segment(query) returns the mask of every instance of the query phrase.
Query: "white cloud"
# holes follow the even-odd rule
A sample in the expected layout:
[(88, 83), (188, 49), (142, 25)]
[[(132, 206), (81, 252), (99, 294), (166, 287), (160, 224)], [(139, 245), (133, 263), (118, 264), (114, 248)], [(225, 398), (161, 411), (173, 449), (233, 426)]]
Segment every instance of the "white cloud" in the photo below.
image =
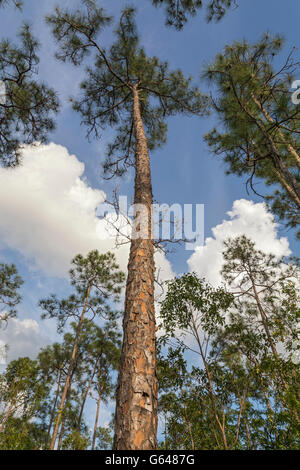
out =
[[(63, 277), (67, 274), (71, 259), (78, 253), (84, 254), (93, 249), (98, 249), (101, 253), (114, 249), (119, 264), (122, 270), (126, 271), (128, 262), (129, 244), (122, 245), (116, 251), (114, 237), (108, 236), (107, 229), (112, 230), (106, 219), (99, 219), (96, 214), (98, 205), (106, 199), (105, 192), (89, 187), (83, 177), (84, 165), (74, 155), (70, 155), (65, 147), (52, 143), (48, 145), (25, 146), (23, 152), (23, 162), (21, 166), (13, 170), (0, 168), (0, 237), (3, 248), (8, 248), (19, 251), (35, 267), (40, 268), (47, 274)], [(160, 274), (163, 279), (172, 275), (172, 271), (169, 263), (164, 256), (158, 254), (156, 258), (159, 265)]]
[(229, 220), (224, 220), (223, 222), (212, 229), (213, 237), (210, 237), (205, 240), (204, 246), (198, 246), (188, 261), (190, 271), (195, 271), (199, 276), (204, 277), (214, 285), (218, 285), (221, 280), (220, 271), (222, 267), (223, 261), (222, 253), (223, 249), (223, 241), (230, 237), (235, 237), (244, 234), (249, 238), (256, 243), (257, 248), (267, 253), (271, 252), (279, 258), (290, 254), (288, 239), (284, 237), (279, 238), (277, 232), (277, 225), (272, 214), (268, 212), (264, 203), (255, 203), (252, 201), (241, 199), (234, 202), (232, 211), (228, 212)]
[[(112, 248), (113, 244), (111, 240), (102, 240), (99, 233), (104, 233), (103, 221), (96, 217), (96, 208), (105, 198), (104, 192), (89, 187), (82, 177), (84, 170), (84, 165), (73, 155), (69, 155), (67, 148), (52, 143), (48, 145), (26, 146), (23, 151), (23, 164), (14, 170), (0, 168), (0, 237), (3, 246), (20, 252), (37, 267), (43, 269), (45, 273), (56, 276), (65, 276), (69, 267), (71, 258), (78, 253), (86, 254), (90, 249), (98, 249), (103, 252)], [(127, 263), (126, 255), (121, 248), (119, 255), (123, 266)]]

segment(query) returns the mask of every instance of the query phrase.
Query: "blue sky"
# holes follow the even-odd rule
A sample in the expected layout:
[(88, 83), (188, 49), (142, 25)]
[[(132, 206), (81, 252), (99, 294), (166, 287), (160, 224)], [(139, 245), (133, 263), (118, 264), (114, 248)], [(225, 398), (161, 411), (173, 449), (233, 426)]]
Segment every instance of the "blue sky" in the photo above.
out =
[[(249, 1), (241, 0), (238, 8), (228, 13), (220, 23), (205, 23), (203, 12), (191, 19), (182, 32), (178, 32), (164, 26), (165, 19), (162, 8), (154, 8), (148, 0), (133, 0), (129, 3), (138, 7), (138, 15), (137, 20), (142, 42), (149, 55), (156, 55), (163, 60), (168, 60), (172, 68), (181, 68), (187, 75), (191, 74), (197, 82), (204, 65), (213, 60), (214, 56), (228, 43), (244, 38), (254, 42), (266, 31), (283, 34), (286, 39), (286, 46), (282, 55), (282, 60), (293, 46), (297, 47), (298, 23), (300, 15), (300, 4), (295, 0), (253, 0)], [(243, 198), (258, 202), (262, 201), (253, 194), (247, 194), (243, 179), (233, 176), (226, 176), (223, 161), (210, 154), (202, 138), (216, 123), (215, 116), (203, 118), (188, 118), (179, 116), (169, 120), (168, 142), (163, 148), (153, 154), (151, 160), (154, 198), (161, 203), (205, 204), (205, 236), (211, 236), (211, 228), (222, 222), (232, 207), (234, 201)], [(15, 40), (16, 32), (23, 21), (29, 22), (41, 44), (39, 74), (42, 80), (57, 90), (62, 103), (62, 110), (57, 119), (57, 130), (50, 136), (50, 140), (67, 148), (70, 154), (74, 154), (85, 166), (84, 178), (91, 187), (103, 190), (109, 197), (114, 187), (118, 184), (120, 194), (132, 195), (132, 175), (114, 182), (106, 182), (101, 176), (101, 163), (104, 157), (106, 144), (109, 140), (111, 132), (107, 130), (100, 141), (88, 142), (85, 137), (85, 129), (80, 126), (80, 117), (73, 112), (68, 102), (68, 97), (77, 93), (84, 71), (59, 62), (53, 57), (56, 47), (50, 31), (44, 20), (45, 15), (52, 12), (55, 5), (60, 2), (52, 0), (26, 0), (23, 14), (9, 6), (0, 13), (1, 36)], [(36, 277), (43, 278), (44, 272), (32, 273), (19, 250), (2, 250), (1, 255), (3, 259), (16, 261), (21, 272), (25, 277), (24, 295), (25, 303), (29, 302), (28, 289), (31, 293), (30, 310), (36, 299), (35, 291)], [(174, 271), (178, 273), (187, 270), (187, 261), (191, 253), (179, 247), (175, 252), (168, 255)], [(121, 7), (128, 3), (121, 0), (101, 0), (100, 4), (111, 14), (117, 17)], [(293, 253), (297, 254), (298, 247), (293, 233), (279, 227), (280, 236), (288, 237)], [(109, 44), (113, 35), (108, 28), (103, 37), (104, 43)], [(81, 3), (76, 0), (64, 1), (64, 5), (72, 7)], [(49, 279), (45, 283), (45, 291), (57, 284)], [(201, 87), (207, 91), (205, 82)]]
[[(164, 148), (154, 153), (151, 158), (154, 198), (161, 203), (205, 204), (205, 237), (212, 237), (212, 228), (224, 223), (213, 237), (219, 237), (224, 227), (230, 231), (235, 219), (254, 235), (260, 231), (259, 222), (264, 215), (260, 199), (252, 194), (247, 194), (243, 179), (233, 176), (226, 176), (223, 162), (210, 154), (201, 137), (216, 124), (215, 115), (208, 118), (188, 118), (179, 116), (169, 120), (168, 141)], [(137, 21), (142, 43), (149, 55), (156, 55), (163, 60), (167, 60), (172, 68), (181, 68), (187, 75), (191, 74), (197, 82), (204, 65), (213, 60), (225, 45), (244, 38), (250, 41), (257, 41), (265, 31), (283, 34), (286, 39), (286, 45), (281, 58), (284, 59), (293, 46), (299, 46), (300, 3), (296, 0), (240, 0), (240, 7), (227, 14), (220, 23), (205, 23), (203, 12), (191, 19), (183, 31), (179, 32), (165, 27), (163, 9), (154, 9), (149, 0), (134, 0), (127, 2), (120, 0), (102, 0), (98, 2), (110, 13), (117, 16), (122, 6), (129, 3), (138, 7)], [(100, 141), (88, 142), (85, 137), (85, 129), (80, 126), (80, 118), (72, 110), (68, 102), (68, 96), (76, 94), (84, 71), (58, 62), (54, 59), (55, 45), (48, 27), (44, 21), (45, 14), (52, 12), (54, 5), (61, 2), (50, 0), (24, 0), (25, 6), (22, 14), (11, 7), (0, 11), (0, 36), (15, 39), (16, 32), (23, 20), (29, 22), (41, 44), (39, 74), (42, 80), (57, 90), (62, 103), (62, 109), (57, 121), (57, 129), (50, 137), (51, 142), (63, 147), (80, 162), (84, 163), (84, 173), (80, 176), (87, 188), (104, 191), (109, 196), (117, 183), (121, 194), (132, 195), (132, 174), (123, 181), (107, 182), (101, 178), (101, 164), (111, 132), (107, 130)], [(20, 232), (18, 236), (10, 231), (13, 224), (5, 225), (8, 215), (0, 206), (0, 235), (6, 235), (2, 241), (0, 236), (0, 261), (15, 262), (24, 278), (23, 299), (19, 312), (19, 321), (28, 323), (15, 325), (15, 330), (10, 332), (10, 338), (19, 342), (20, 347), (12, 346), (15, 355), (23, 349), (26, 354), (32, 353), (45, 343), (55, 338), (55, 325), (50, 322), (45, 324), (39, 321), (38, 300), (54, 291), (64, 296), (68, 285), (67, 279), (57, 269), (47, 270), (47, 260), (37, 261), (42, 249), (33, 255), (34, 249), (28, 250), (28, 241), (22, 239), (23, 232), (32, 230), (32, 237), (36, 246), (44, 241), (40, 238), (35, 241), (35, 230), (29, 212), (24, 219), (19, 215), (15, 215), (15, 230)], [(180, 273), (192, 268), (196, 270), (200, 263), (205, 261), (209, 265), (218, 265), (212, 255), (214, 245), (210, 244), (202, 258), (191, 257), (192, 253), (181, 248), (166, 256), (174, 273)], [(287, 254), (287, 243), (282, 237), (287, 237), (291, 249), (296, 256), (300, 254), (293, 232), (287, 232), (282, 226), (275, 229), (272, 221), (268, 219), (261, 232), (261, 243), (270, 241), (277, 253)], [(234, 215), (228, 216), (235, 202), (244, 199), (253, 201), (259, 205), (236, 204)], [(102, 38), (108, 46), (112, 37), (111, 30), (107, 30)], [(77, 161), (73, 160), (71, 165), (78, 177), (80, 172)], [(63, 1), (64, 6), (72, 6), (81, 3), (76, 0)], [(46, 202), (40, 217), (47, 218), (49, 209)], [(51, 154), (57, 155), (61, 150), (52, 147)], [(55, 176), (53, 193), (49, 192), (49, 198), (55, 198)], [(211, 273), (211, 269), (199, 269), (202, 274)], [(23, 173), (19, 177), (22, 182), (27, 176)], [(57, 168), (59, 178), (61, 173), (58, 161)], [(202, 84), (203, 91), (207, 91), (206, 85)]]

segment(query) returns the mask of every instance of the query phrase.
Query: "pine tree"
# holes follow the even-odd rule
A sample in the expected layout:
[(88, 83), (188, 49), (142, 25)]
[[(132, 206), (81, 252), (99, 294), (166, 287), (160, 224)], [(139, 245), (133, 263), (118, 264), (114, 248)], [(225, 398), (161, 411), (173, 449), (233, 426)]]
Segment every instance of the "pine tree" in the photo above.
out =
[(71, 385), (77, 357), (84, 320), (89, 314), (93, 319), (96, 315), (105, 318), (111, 318), (114, 314), (111, 310), (108, 304), (108, 299), (117, 301), (120, 293), (123, 280), (123, 273), (119, 272), (115, 260), (114, 255), (110, 253), (100, 254), (95, 250), (89, 253), (85, 259), (82, 255), (77, 255), (72, 262), (73, 267), (70, 271), (71, 284), (74, 286), (76, 293), (71, 295), (68, 299), (59, 300), (54, 295), (47, 299), (40, 301), (40, 306), (43, 310), (42, 318), (56, 318), (58, 323), (58, 328), (61, 332), (67, 321), (71, 319), (75, 319), (75, 336), (73, 341), (71, 358), (63, 387), (59, 408), (54, 428), (50, 446), (50, 450), (54, 450), (61, 421), (62, 414), (65, 409), (65, 404), (71, 391)]
[[(300, 330), (297, 321), (299, 314), (299, 277), (300, 273), (299, 268), (294, 262), (287, 263), (282, 259), (276, 259), (275, 255), (265, 253), (257, 249), (254, 243), (244, 235), (234, 239), (230, 239), (224, 243), (225, 249), (223, 254), (225, 262), (222, 271), (223, 278), (231, 288), (231, 292), (237, 298), (239, 315), (252, 317), (251, 323), (255, 324), (255, 328), (261, 339), (260, 348), (266, 352), (270, 351), (273, 359), (268, 362), (277, 370), (278, 388), (282, 395), (282, 399), (290, 413), (294, 415), (297, 422), (300, 423), (299, 412), (300, 408), (299, 393), (293, 389), (293, 372), (295, 368), (293, 364), (293, 349), (298, 343)], [(292, 394), (294, 399), (290, 402)]]
[(116, 138), (109, 147), (104, 169), (108, 176), (121, 175), (131, 166), (135, 169), (134, 203), (136, 207), (135, 224), (138, 234), (132, 239), (129, 259), (124, 318), (124, 336), (117, 395), (114, 448), (119, 449), (154, 449), (156, 445), (157, 415), (157, 390), (155, 348), (154, 275), (154, 247), (152, 237), (152, 221), (151, 217), (152, 191), (149, 151), (159, 147), (166, 141), (166, 118), (179, 113), (187, 115), (203, 115), (206, 110), (207, 99), (191, 83), (191, 78), (185, 78), (180, 70), (170, 71), (167, 62), (162, 62), (156, 57), (148, 57), (140, 45), (134, 19), (135, 10), (129, 7), (123, 11), (119, 24), (115, 32), (116, 41), (107, 52), (100, 41), (99, 34), (112, 21), (93, 2), (85, 0), (86, 10), (73, 13), (56, 9), (56, 14), (47, 18), (60, 47), (58, 58), (78, 66), (89, 53), (94, 53), (94, 66), (87, 67), (87, 79), (81, 84), (82, 98), (74, 101), (74, 109), (81, 114), (83, 123), (88, 127), (88, 135), (99, 136), (105, 126), (116, 128)]
[[(194, 274), (188, 274), (169, 282), (167, 294), (162, 304), (161, 314), (163, 331), (158, 368), (160, 391), (159, 407), (162, 419), (165, 423), (164, 439), (160, 446), (165, 449), (299, 449), (300, 441), (298, 414), (299, 410), (299, 356), (294, 355), (299, 349), (299, 282), (296, 277), (298, 268), (293, 262), (289, 265), (283, 264), (272, 256), (259, 252), (251, 242), (243, 236), (227, 243), (225, 249), (224, 279), (227, 283), (228, 292), (221, 288), (215, 289)], [(250, 277), (254, 279), (259, 294), (259, 304), (255, 296)], [(258, 305), (264, 310), (262, 318)]]
[(3, 405), (4, 410), (1, 414), (0, 433), (3, 432), (9, 420), (14, 414), (18, 412), (26, 423), (35, 416), (41, 400), (47, 391), (47, 385), (38, 379), (40, 371), (37, 362), (31, 360), (27, 357), (23, 357), (9, 363), (6, 370), (1, 378), (0, 399)]
[(54, 91), (46, 85), (38, 81), (36, 76), (39, 59), (37, 54), (39, 46), (38, 42), (32, 35), (28, 25), (24, 25), (18, 35), (20, 44), (16, 45), (7, 40), (0, 41), (0, 161), (3, 166), (9, 167), (18, 165), (20, 161), (21, 149), (19, 145), (45, 141), (48, 133), (53, 130), (55, 126), (53, 116), (58, 112), (59, 106), (57, 97)]
[[(167, 360), (170, 364), (179, 358), (182, 351), (190, 351), (197, 354), (202, 367), (193, 367), (194, 374), (201, 384), (200, 388), (205, 389), (209, 408), (209, 423), (216, 436), (216, 444), (221, 440), (220, 448), (228, 451), (230, 447), (222, 416), (227, 406), (222, 406), (224, 400), (218, 396), (219, 387), (215, 380), (216, 364), (211, 364), (209, 358), (211, 338), (215, 333), (218, 327), (224, 323), (224, 317), (232, 302), (232, 296), (221, 288), (215, 289), (203, 280), (198, 278), (195, 274), (191, 273), (175, 279), (168, 283), (168, 291), (162, 305), (160, 314), (162, 321), (161, 327), (166, 332), (162, 339), (162, 344), (172, 344), (171, 350)], [(182, 385), (180, 391), (184, 403), (186, 399)]]
[(210, 83), (216, 87), (215, 109), (224, 130), (214, 129), (204, 137), (215, 154), (222, 155), (229, 168), (227, 172), (241, 176), (248, 175), (248, 184), (256, 194), (260, 193), (255, 182), (255, 178), (262, 180), (269, 186), (276, 185), (273, 194), (267, 195), (266, 199), (273, 202), (273, 209), (279, 216), (287, 221), (288, 226), (295, 227), (299, 224), (300, 200), (300, 146), (298, 128), (299, 128), (300, 106), (292, 102), (292, 97), (289, 91), (294, 75), (296, 79), (300, 63), (294, 60), (291, 52), (281, 67), (276, 70), (272, 63), (282, 48), (283, 42), (282, 37), (265, 35), (262, 40), (256, 43), (238, 42), (226, 47), (222, 53), (217, 56), (214, 63), (208, 67), (204, 74)]

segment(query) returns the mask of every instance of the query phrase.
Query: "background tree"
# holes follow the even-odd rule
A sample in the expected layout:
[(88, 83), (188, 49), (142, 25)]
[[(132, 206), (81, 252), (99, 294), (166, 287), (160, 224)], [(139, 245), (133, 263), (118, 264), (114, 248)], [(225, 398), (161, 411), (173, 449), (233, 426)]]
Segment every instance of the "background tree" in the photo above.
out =
[(113, 439), (111, 435), (110, 431), (108, 428), (98, 427), (96, 437), (96, 441), (95, 450), (111, 450), (113, 443)]
[(215, 20), (219, 20), (223, 17), (227, 10), (233, 6), (237, 6), (236, 0), (207, 0), (206, 2), (202, 0), (152, 0), (153, 6), (165, 6), (166, 16), (166, 25), (173, 26), (178, 30), (182, 29), (185, 24), (188, 20), (188, 16), (195, 16), (197, 13), (205, 4), (207, 12), (207, 21)]
[(202, 364), (202, 368), (193, 367), (193, 373), (199, 376), (203, 386), (207, 391), (210, 404), (209, 413), (212, 417), (210, 424), (216, 432), (216, 441), (219, 442), (217, 435), (222, 443), (224, 449), (228, 449), (229, 444), (224, 425), (223, 415), (225, 407), (220, 402), (213, 378), (215, 367), (210, 362), (208, 356), (210, 347), (211, 337), (215, 332), (218, 325), (224, 324), (224, 313), (229, 308), (232, 301), (232, 296), (222, 289), (214, 289), (203, 280), (199, 279), (195, 274), (187, 274), (168, 283), (168, 291), (162, 305), (160, 314), (162, 321), (161, 326), (166, 333), (163, 339), (164, 343), (171, 341), (175, 342), (175, 348), (181, 348), (197, 354)]
[(297, 320), (299, 316), (299, 267), (293, 263), (285, 264), (283, 259), (278, 259), (272, 254), (266, 254), (256, 248), (254, 243), (245, 236), (241, 236), (225, 242), (225, 250), (223, 254), (225, 262), (222, 272), (224, 280), (228, 283), (240, 306), (239, 310), (250, 319), (252, 317), (251, 323), (260, 329), (259, 334), (264, 343), (263, 350), (269, 349), (272, 354), (278, 376), (278, 386), (287, 396), (282, 398), (286, 403), (287, 408), (292, 407), (291, 411), (299, 418), (300, 403), (297, 403), (299, 399), (299, 390), (292, 390), (289, 382), (293, 383), (293, 374), (296, 370), (293, 361), (294, 347), (298, 348), (299, 334), (299, 326)]
[(73, 267), (70, 271), (71, 284), (75, 287), (75, 294), (73, 294), (67, 299), (59, 300), (54, 295), (49, 298), (40, 302), (40, 305), (43, 310), (42, 318), (56, 318), (58, 322), (58, 327), (60, 331), (70, 318), (76, 319), (75, 336), (72, 348), (72, 354), (64, 384), (57, 416), (49, 449), (54, 450), (62, 415), (67, 397), (71, 390), (72, 377), (77, 358), (78, 349), (80, 344), (80, 337), (84, 320), (89, 314), (92, 321), (95, 316), (111, 318), (113, 314), (108, 304), (108, 300), (113, 301), (117, 301), (125, 275), (118, 270), (114, 255), (110, 253), (100, 254), (96, 250), (89, 253), (86, 258), (80, 255), (76, 256), (72, 262)]
[(114, 448), (119, 449), (152, 449), (156, 447), (157, 407), (157, 395), (155, 345), (154, 276), (154, 249), (152, 237), (152, 221), (151, 217), (152, 191), (149, 151), (161, 146), (166, 140), (166, 118), (179, 113), (189, 115), (205, 113), (207, 100), (196, 87), (191, 86), (191, 78), (185, 78), (180, 70), (173, 72), (169, 70), (168, 64), (155, 57), (148, 57), (140, 44), (134, 21), (134, 9), (128, 8), (123, 11), (119, 24), (115, 32), (116, 41), (107, 52), (99, 40), (99, 33), (112, 21), (91, 1), (85, 1), (86, 10), (73, 13), (56, 8), (56, 14), (47, 18), (60, 47), (57, 57), (64, 61), (68, 60), (79, 66), (88, 53), (94, 53), (94, 66), (87, 67), (87, 79), (81, 84), (82, 98), (74, 101), (74, 109), (82, 114), (82, 122), (88, 127), (88, 134), (98, 136), (106, 126), (116, 128), (116, 138), (109, 147), (105, 168), (106, 174), (111, 176), (123, 174), (128, 167), (135, 166), (134, 204), (136, 208), (133, 237), (131, 244), (126, 293), (124, 319), (124, 336), (117, 395), (116, 426)]
[(15, 0), (0, 0), (0, 8), (5, 6), (10, 3), (13, 3), (17, 8), (21, 9), (22, 5), (23, 5), (23, 1)]
[(23, 282), (22, 278), (18, 274), (17, 268), (13, 264), (9, 265), (0, 263), (0, 327), (7, 323), (8, 319), (14, 317), (16, 314), (15, 306), (21, 301), (21, 297), (18, 291), (21, 286), (22, 286)]
[(44, 142), (48, 132), (54, 129), (54, 116), (58, 111), (59, 106), (57, 97), (54, 91), (36, 78), (39, 59), (37, 54), (39, 46), (38, 42), (32, 35), (28, 25), (24, 25), (19, 32), (19, 45), (14, 45), (8, 40), (1, 40), (0, 45), (0, 80), (1, 86), (0, 109), (0, 162), (5, 166), (16, 166), (20, 160), (20, 144), (31, 144), (36, 141)]
[(58, 343), (55, 343), (42, 349), (38, 355), (39, 366), (45, 380), (49, 382), (50, 386), (50, 391), (43, 403), (40, 410), (39, 417), (43, 424), (46, 430), (46, 435), (44, 445), (47, 450), (49, 447), (51, 434), (56, 415), (59, 400), (66, 375), (71, 356), (71, 350), (70, 343), (66, 339), (62, 344)]
[(217, 55), (214, 63), (207, 68), (203, 76), (216, 88), (216, 97), (214, 106), (224, 130), (220, 131), (215, 128), (204, 138), (215, 154), (222, 155), (229, 168), (228, 172), (241, 176), (248, 175), (248, 183), (255, 193), (259, 192), (254, 182), (256, 178), (262, 180), (269, 186), (274, 186), (274, 191), (265, 198), (272, 201), (274, 212), (286, 221), (288, 226), (295, 227), (299, 224), (300, 200), (300, 178), (299, 174), (300, 164), (299, 128), (300, 106), (292, 102), (290, 87), (299, 69), (299, 62), (295, 61), (291, 52), (282, 66), (275, 69), (273, 61), (282, 48), (283, 40), (280, 36), (271, 37), (267, 35), (258, 43), (237, 42), (230, 46), (226, 46), (222, 54)]
[(159, 362), (160, 404), (159, 408), (164, 424), (164, 441), (160, 444), (163, 449), (299, 449), (300, 444), (299, 411), (299, 295), (298, 266), (292, 260), (288, 263), (260, 251), (244, 236), (225, 242), (223, 278), (230, 290), (214, 289), (194, 274), (187, 274), (169, 283), (167, 295), (162, 303), (161, 316), (165, 334), (161, 339), (162, 348)]
[(28, 421), (34, 417), (39, 407), (39, 404), (47, 390), (47, 385), (39, 380), (39, 368), (37, 362), (26, 357), (15, 360), (8, 364), (7, 369), (1, 377), (1, 401), (2, 409), (1, 414), (0, 433), (3, 432), (11, 417), (18, 413), (22, 416), (22, 420), (23, 424), (27, 425)]
[[(100, 445), (98, 432), (101, 416), (101, 406), (114, 398), (115, 394), (115, 382), (120, 354), (120, 333), (115, 321), (110, 320), (100, 327), (91, 320), (85, 319), (82, 325), (77, 349), (76, 361), (74, 365), (62, 415), (60, 427), (58, 433), (57, 450), (64, 449), (84, 449), (89, 448), (93, 449)], [(47, 434), (46, 438), (41, 447), (49, 449), (49, 439), (59, 407), (60, 401), (71, 360), (73, 347), (76, 336), (77, 325), (74, 321), (71, 325), (71, 331), (64, 334), (63, 341), (43, 349), (38, 356), (41, 370), (50, 385), (50, 392), (41, 404), (39, 415), (39, 422)], [(87, 425), (85, 409), (88, 402), (90, 411), (92, 402), (95, 401), (94, 423), (91, 427)], [(109, 436), (109, 432), (105, 433), (105, 428), (100, 428), (104, 430), (103, 439)], [(88, 413), (89, 419), (93, 421), (92, 413)]]

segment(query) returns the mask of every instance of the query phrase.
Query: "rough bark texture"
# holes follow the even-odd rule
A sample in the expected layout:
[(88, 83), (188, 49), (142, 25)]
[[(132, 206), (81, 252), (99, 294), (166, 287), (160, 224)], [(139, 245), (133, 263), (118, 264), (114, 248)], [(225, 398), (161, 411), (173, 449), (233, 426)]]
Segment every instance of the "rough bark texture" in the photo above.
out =
[[(134, 124), (136, 140), (135, 185), (135, 204), (143, 204), (146, 209), (144, 213), (144, 219), (147, 223), (147, 238), (140, 237), (132, 239), (129, 259), (123, 324), (124, 334), (117, 392), (115, 426), (114, 449), (119, 450), (154, 450), (157, 445), (156, 437), (157, 431), (157, 389), (156, 366), (154, 292), (154, 249), (152, 237), (152, 222), (151, 218), (152, 190), (150, 164), (147, 141), (141, 116), (137, 86), (133, 86), (133, 92)], [(140, 214), (135, 214), (135, 218), (140, 218)]]

